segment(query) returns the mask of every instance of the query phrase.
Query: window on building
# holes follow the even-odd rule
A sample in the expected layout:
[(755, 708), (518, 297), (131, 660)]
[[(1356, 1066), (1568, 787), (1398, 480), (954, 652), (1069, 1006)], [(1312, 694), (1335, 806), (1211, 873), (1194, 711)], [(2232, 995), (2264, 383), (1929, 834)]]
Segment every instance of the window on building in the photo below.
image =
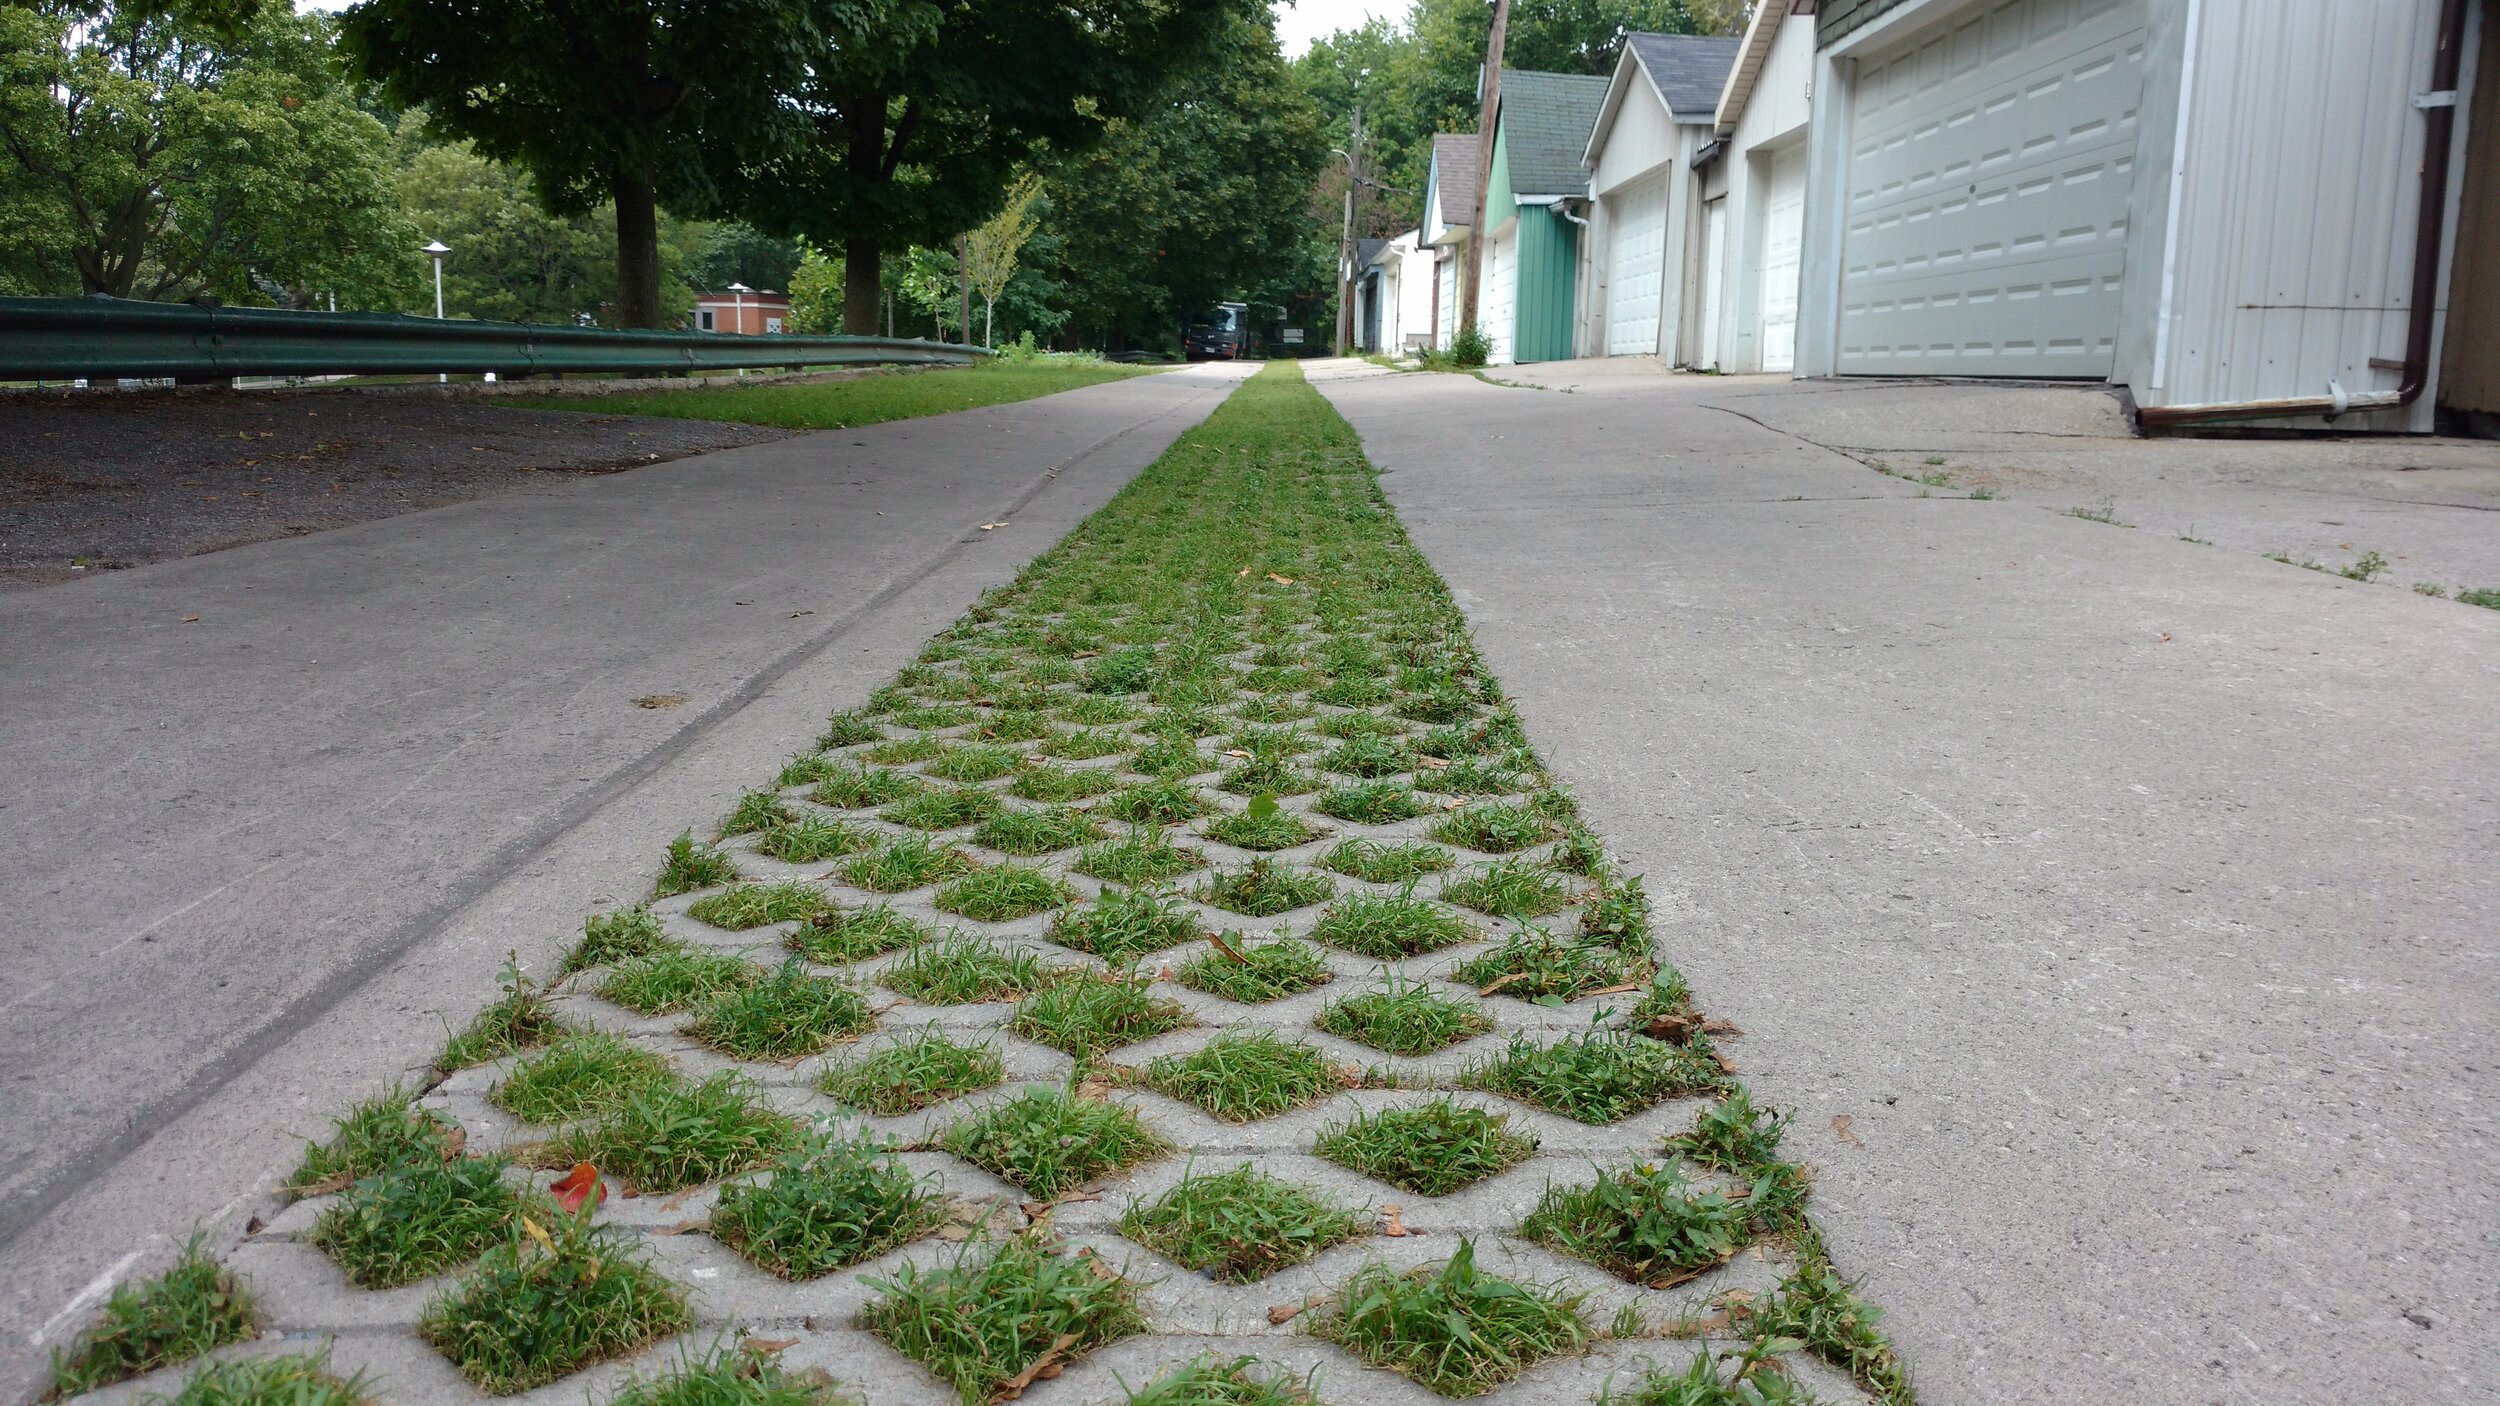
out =
[(717, 316), (716, 310), (709, 308), (703, 308), (698, 311), (698, 326), (700, 330), (709, 332), (717, 330), (716, 321)]
[(770, 334), (781, 334), (784, 329), (783, 319), (779, 317), (766, 317), (765, 322), (765, 333)]

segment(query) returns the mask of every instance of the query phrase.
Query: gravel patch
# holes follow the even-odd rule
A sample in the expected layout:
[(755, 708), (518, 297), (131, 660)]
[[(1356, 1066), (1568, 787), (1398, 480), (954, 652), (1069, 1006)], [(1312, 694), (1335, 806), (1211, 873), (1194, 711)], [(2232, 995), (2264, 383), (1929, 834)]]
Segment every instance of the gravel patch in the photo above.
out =
[(533, 411), (405, 394), (331, 393), (95, 394), (73, 398), (0, 395), (0, 589), (72, 581), (97, 571), (152, 563), (452, 504), (525, 486), (541, 474), (596, 474), (785, 437), (789, 431), (753, 425), (631, 416)]

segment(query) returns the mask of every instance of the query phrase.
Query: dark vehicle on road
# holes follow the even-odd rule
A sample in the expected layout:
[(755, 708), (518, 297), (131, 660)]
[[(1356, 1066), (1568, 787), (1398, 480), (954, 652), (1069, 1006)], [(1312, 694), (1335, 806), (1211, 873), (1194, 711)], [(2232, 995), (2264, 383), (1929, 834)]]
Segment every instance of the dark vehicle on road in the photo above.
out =
[(1245, 303), (1227, 302), (1192, 320), (1185, 329), (1184, 350), (1186, 360), (1238, 360), (1249, 354), (1252, 348), (1249, 308)]

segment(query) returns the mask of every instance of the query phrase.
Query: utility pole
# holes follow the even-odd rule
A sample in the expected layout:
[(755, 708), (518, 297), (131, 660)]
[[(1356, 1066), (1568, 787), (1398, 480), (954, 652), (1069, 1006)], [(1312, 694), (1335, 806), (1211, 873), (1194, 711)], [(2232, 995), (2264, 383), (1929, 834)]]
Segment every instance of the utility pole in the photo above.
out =
[(1479, 295), (1485, 218), (1491, 167), (1494, 159), (1499, 92), (1510, 0), (1496, 0), (1485, 62), (1479, 129), (1479, 162), (1470, 206), (1471, 214), (1462, 266), (1457, 327), (1462, 329), (1478, 325)]
[(1358, 102), (1352, 109), (1350, 140), (1347, 156), (1348, 186), (1340, 254), (1340, 303), (1337, 321), (1336, 355), (1347, 356), (1353, 348), (1355, 323), (1353, 303), (1353, 291), (1360, 274), (1353, 264), (1357, 243), (1357, 213), (1362, 184), (1362, 109)]

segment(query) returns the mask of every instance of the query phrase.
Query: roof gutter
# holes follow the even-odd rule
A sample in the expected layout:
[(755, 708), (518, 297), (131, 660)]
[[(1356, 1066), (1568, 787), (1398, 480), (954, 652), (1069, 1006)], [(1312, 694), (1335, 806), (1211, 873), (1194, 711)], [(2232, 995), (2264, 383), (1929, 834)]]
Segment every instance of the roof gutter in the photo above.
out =
[(2355, 411), (2406, 408), (2418, 401), (2428, 384), (2441, 259), (2443, 255), (2449, 178), (2466, 18), (2466, 0), (2443, 0), (2430, 90), (2413, 101), (2425, 114), (2425, 150), (2422, 162), (2407, 340), (2400, 387), (2394, 392), (2352, 395), (2330, 380), (2331, 395), (2323, 397), (2187, 406), (2145, 407), (2138, 411), (2139, 424), (2148, 430), (2237, 420), (2313, 416), (2335, 417)]

